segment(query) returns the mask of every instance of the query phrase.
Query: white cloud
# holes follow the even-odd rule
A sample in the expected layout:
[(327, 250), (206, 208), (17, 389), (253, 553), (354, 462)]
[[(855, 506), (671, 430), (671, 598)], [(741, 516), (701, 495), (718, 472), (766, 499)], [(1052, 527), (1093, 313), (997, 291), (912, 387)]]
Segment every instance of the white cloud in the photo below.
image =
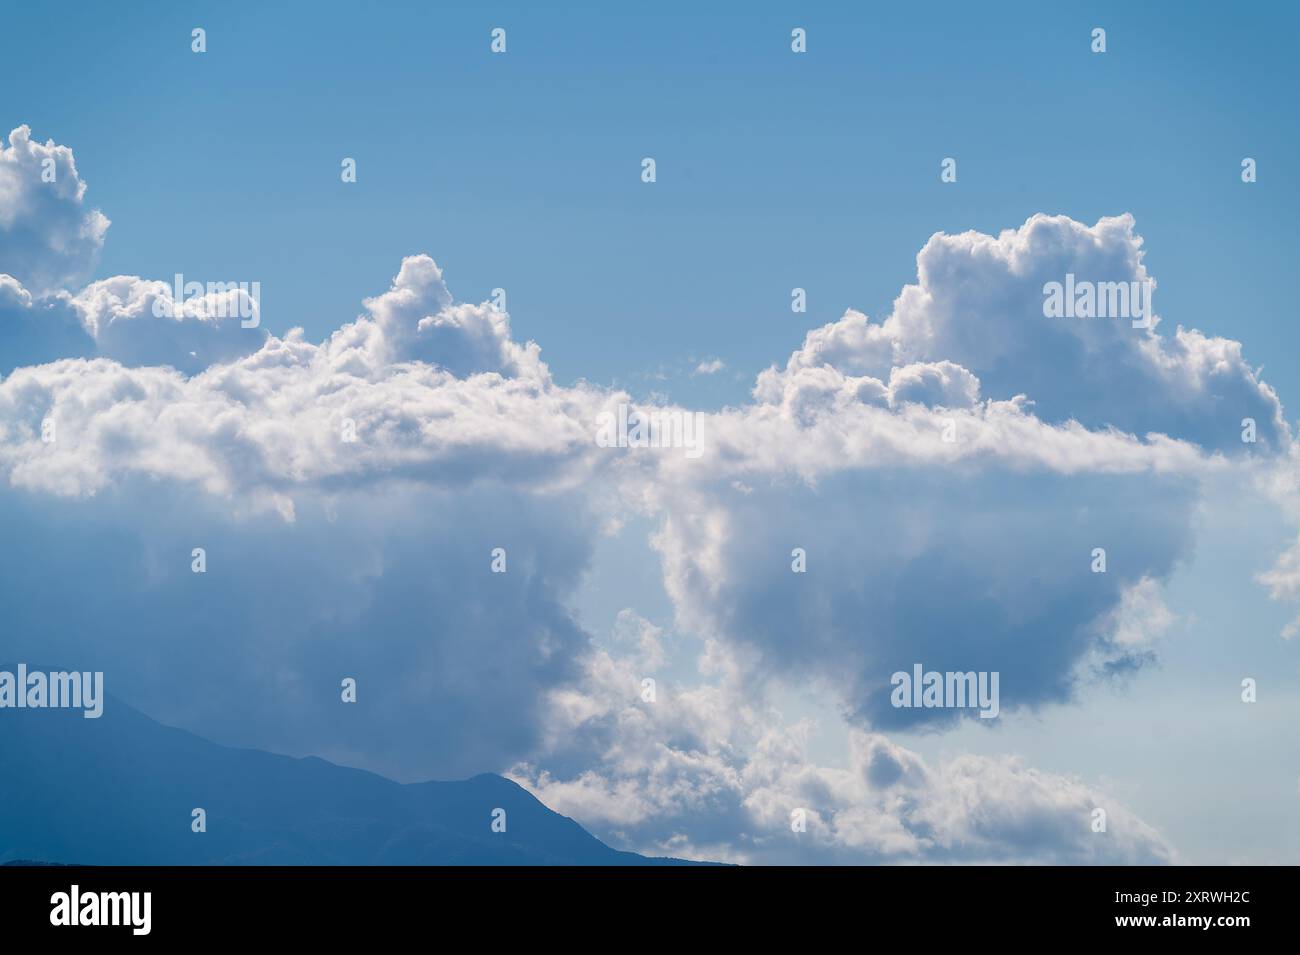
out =
[[(43, 145), (31, 139), (31, 129), (23, 124), (10, 132), (7, 148), (0, 142), (0, 263), (5, 271), (33, 292), (42, 293), (72, 286), (89, 275), (100, 252), (110, 222), (101, 212), (84, 207), (85, 182), (80, 179), (71, 149), (48, 141)], [(48, 181), (47, 169), (54, 179)]]
[[(374, 321), (374, 334), (363, 335), (374, 348), (374, 353), (367, 356), (373, 367), (403, 361), (425, 361), (461, 377), (490, 372), (506, 377), (531, 377), (544, 380), (549, 374), (539, 358), (540, 349), (533, 343), (518, 345), (511, 338), (508, 314), (490, 305), (454, 304), (435, 262), (426, 255), (405, 257), (389, 291), (364, 302)], [(351, 327), (353, 334), (337, 333), (331, 343), (333, 353), (347, 355), (365, 327), (360, 321)]]
[(1146, 647), (1165, 634), (1179, 619), (1178, 615), (1171, 611), (1165, 603), (1159, 585), (1151, 578), (1142, 578), (1124, 592), (1111, 617), (1112, 628), (1111, 639), (1120, 646), (1125, 648)]
[[(586, 661), (582, 685), (553, 693), (543, 751), (534, 762), (520, 763), (510, 775), (549, 805), (590, 825), (603, 837), (645, 852), (747, 863), (852, 863), (933, 861), (1147, 864), (1173, 861), (1174, 853), (1159, 833), (1139, 820), (1110, 794), (1072, 778), (1035, 771), (1014, 758), (963, 756), (933, 766), (878, 733), (851, 732), (847, 767), (824, 767), (807, 758), (807, 723), (786, 724), (738, 660), (718, 661), (727, 652), (715, 643), (706, 650), (721, 679), (689, 687), (661, 683), (659, 699), (649, 704), (637, 696), (647, 660), (595, 652)], [(1093, 809), (1107, 811), (1107, 833), (1092, 831)], [(806, 810), (807, 832), (792, 832), (792, 811)]]
[[(3, 649), (92, 656), (113, 651), (133, 697), (157, 716), (247, 744), (330, 755), (408, 777), (511, 764), (548, 801), (643, 848), (746, 859), (1168, 860), (1161, 838), (1111, 803), (1111, 840), (1096, 838), (1086, 816), (1105, 796), (1074, 779), (1038, 773), (1010, 759), (963, 757), (932, 766), (880, 734), (916, 718), (887, 706), (889, 672), (912, 665), (1001, 672), (1004, 713), (1072, 700), (1083, 663), (1136, 667), (1173, 620), (1158, 587), (1189, 548), (1200, 477), (1241, 464), (1240, 418), (1258, 419), (1261, 457), (1290, 442), (1277, 398), (1245, 362), (1240, 344), (1180, 329), (1168, 336), (1111, 320), (1045, 319), (1041, 286), (1070, 272), (1093, 280), (1148, 280), (1130, 216), (1081, 223), (1042, 215), (1000, 235), (935, 235), (918, 255), (918, 281), (903, 290), (883, 324), (850, 310), (757, 378), (753, 402), (704, 416), (702, 457), (597, 447), (596, 421), (628, 396), (592, 385), (558, 386), (534, 343), (515, 342), (506, 313), (453, 299), (432, 257), (406, 257), (388, 289), (364, 301), (365, 313), (316, 344), (296, 329), (278, 338), (190, 307), (160, 318), (152, 303), (171, 299), (167, 284), (127, 275), (59, 291), (93, 262), (108, 221), (85, 209), (70, 150), (32, 145), (21, 127), (0, 164), (0, 249), (15, 266), (0, 284), (0, 417), (0, 516), (12, 541), (0, 592), (20, 626)], [(593, 645), (566, 610), (598, 533), (632, 509), (650, 515), (677, 628), (707, 639), (698, 669), (716, 682), (672, 688), (653, 709), (634, 702), (641, 675), (668, 660), (663, 631), (634, 615), (621, 616), (611, 651)], [(806, 757), (801, 725), (787, 725), (765, 700), (775, 681), (816, 686), (854, 725), (848, 768), (820, 767)], [(317, 694), (360, 658), (372, 661), (363, 686), (378, 688), (375, 710), (350, 727)], [(81, 579), (98, 602), (55, 609), (22, 581)], [(207, 591), (187, 574), (189, 547), (213, 541)], [(1281, 598), (1300, 593), (1289, 557), (1264, 581)], [(806, 840), (794, 841), (787, 815), (798, 804), (813, 811)], [(51, 154), (62, 178), (48, 194), (30, 177)], [(513, 570), (491, 576), (486, 554), (504, 540)], [(1087, 567), (1094, 546), (1111, 551), (1112, 572), (1094, 576)], [(180, 634), (160, 630), (158, 607), (191, 624)], [(429, 735), (444, 725), (473, 728), (461, 743)], [(807, 548), (808, 573), (791, 573), (791, 548)], [(255, 702), (232, 711), (226, 693)]]
[(268, 337), (260, 327), (243, 327), (241, 314), (250, 314), (249, 322), (260, 321), (259, 304), (238, 286), (175, 302), (171, 287), (161, 282), (147, 281), (134, 276), (120, 276), (93, 283), (65, 300), (95, 343), (97, 354), (131, 367), (168, 365), (191, 375), (214, 364), (226, 363), (257, 351)]
[(852, 309), (838, 322), (810, 332), (782, 370), (771, 369), (761, 377), (755, 394), (761, 401), (791, 404), (802, 387), (827, 388), (827, 379), (809, 373), (830, 368), (841, 389), (851, 383), (880, 381), (917, 362), (951, 362), (976, 376), (985, 397), (1001, 401), (1027, 394), (1041, 420), (1058, 425), (1074, 419), (1090, 428), (1113, 426), (1130, 433), (1156, 432), (1193, 441), (1207, 448), (1240, 451), (1241, 418), (1257, 418), (1260, 442), (1279, 450), (1290, 438), (1276, 395), (1244, 360), (1240, 343), (1179, 328), (1170, 337), (1158, 334), (1158, 314), (1149, 329), (1134, 329), (1129, 320), (1045, 318), (1043, 286), (1073, 273), (1081, 282), (1150, 282), (1132, 216), (1103, 217), (1091, 228), (1063, 216), (1034, 215), (1020, 227), (994, 237), (975, 232), (934, 235), (917, 256), (918, 282), (902, 289), (889, 316), (878, 325)]
[(980, 386), (978, 379), (968, 371), (960, 366), (946, 360), (941, 362), (917, 363), (892, 369), (889, 378), (889, 402), (894, 407), (904, 403), (918, 403), (931, 407), (954, 408), (970, 408), (978, 403)]

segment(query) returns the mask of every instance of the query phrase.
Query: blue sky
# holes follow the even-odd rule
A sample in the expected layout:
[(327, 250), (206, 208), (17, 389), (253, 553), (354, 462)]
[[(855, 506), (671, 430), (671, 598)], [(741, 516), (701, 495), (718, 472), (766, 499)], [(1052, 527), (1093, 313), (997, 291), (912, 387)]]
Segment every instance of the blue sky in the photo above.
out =
[[(8, 77), (0, 106), (39, 135), (75, 144), (97, 205), (117, 222), (98, 274), (261, 276), (267, 325), (278, 332), (299, 324), (316, 338), (355, 316), (360, 298), (377, 293), (401, 256), (425, 250), (445, 268), (455, 293), (474, 302), (506, 287), (519, 336), (544, 342), (557, 377), (663, 388), (649, 376), (686, 367), (691, 357), (721, 357), (744, 381), (672, 381), (685, 400), (739, 401), (754, 373), (790, 349), (805, 329), (838, 318), (848, 306), (880, 317), (915, 271), (914, 254), (933, 232), (1009, 229), (1038, 211), (1089, 221), (1127, 211), (1136, 216), (1159, 287), (1159, 307), (1176, 322), (1247, 340), (1275, 386), (1294, 392), (1293, 368), (1269, 359), (1295, 343), (1284, 289), (1269, 278), (1287, 271), (1297, 194), (1295, 125), (1287, 122), (1297, 75), (1285, 25), (1296, 13), (1275, 4), (1228, 16), (1215, 4), (1117, 4), (875, 5), (761, 3), (709, 11), (669, 2), (612, 13), (604, 4), (392, 4), (375, 16), (343, 4), (77, 6), (76, 16), (30, 4), (9, 13), (4, 48)], [(208, 30), (210, 52), (198, 58), (179, 39), (200, 23)], [(809, 31), (809, 55), (789, 55), (789, 29), (798, 23)], [(343, 189), (337, 170), (344, 155), (359, 160), (357, 187)], [(1259, 160), (1260, 180), (1245, 190), (1237, 175), (1243, 155)], [(937, 165), (947, 155), (959, 159), (959, 183), (944, 189)], [(485, 56), (492, 27), (508, 29), (508, 54)], [(789, 313), (790, 288), (809, 289), (807, 316)], [(642, 189), (639, 161), (654, 155), (660, 181)], [(1107, 54), (1090, 53), (1089, 30), (1108, 29)]]
[[(408, 779), (504, 771), (617, 847), (743, 861), (1295, 861), (1300, 852), (1300, 766), (1289, 730), (1300, 716), (1298, 643), (1280, 636), (1295, 613), (1296, 482), (1288, 412), (1300, 398), (1290, 284), (1297, 213), (1294, 9), (1119, 4), (865, 5), (764, 3), (707, 10), (674, 2), (616, 11), (606, 4), (89, 5), (5, 12), (0, 134), (26, 123), (35, 157), (48, 139), (73, 151), (86, 196), (48, 201), (22, 164), (0, 196), (0, 271), (32, 296), (1, 287), (0, 411), (7, 439), (0, 518), (19, 545), (7, 557), (14, 653), (54, 652), (115, 667), (118, 692), (151, 715), (223, 742), (326, 757)], [(974, 719), (932, 723), (883, 708), (879, 675), (920, 652), (1006, 673), (1007, 709), (993, 730)], [(1072, 270), (1104, 279), (1154, 277), (1160, 325), (1150, 340), (1112, 328), (1076, 339), (1034, 321), (1041, 281)], [(596, 412), (622, 401), (705, 410), (719, 445), (694, 472), (671, 456), (599, 455), (586, 437)], [(176, 272), (194, 280), (261, 282), (261, 330), (147, 322), (148, 304)], [(113, 223), (85, 254), (31, 241), (96, 209)], [(384, 692), (359, 719), (321, 692), (347, 667)], [(1071, 828), (1094, 803), (1116, 806), (1112, 844)], [(974, 445), (945, 458), (926, 437), (951, 413)], [(362, 422), (360, 458), (326, 440), (344, 413)], [(31, 436), (47, 407), (68, 423), (56, 455)], [(66, 268), (65, 298), (41, 297), (39, 254)], [(657, 711), (621, 696), (652, 670), (665, 688)], [(811, 840), (791, 841), (786, 815), (797, 804), (820, 813)], [(479, 555), (502, 543), (518, 571), (484, 580)], [(40, 581), (84, 580), (84, 599), (66, 608)], [(187, 570), (194, 540), (219, 556), (201, 580)], [(1236, 437), (1242, 415), (1259, 418), (1262, 444), (1245, 450)], [(508, 293), (508, 325), (480, 306), (498, 286)], [(441, 339), (421, 338), (415, 322), (454, 314)], [(1112, 552), (1111, 575), (1084, 573), (1098, 543)], [(787, 573), (792, 546), (811, 552), (808, 579)], [(1268, 681), (1256, 705), (1237, 699), (1246, 676)], [(1126, 671), (1121, 679), (1080, 679), (1092, 664)], [(493, 27), (507, 29), (507, 54), (488, 52)], [(790, 52), (791, 28), (807, 29), (808, 53)], [(98, 355), (95, 371), (46, 361)], [(808, 313), (791, 313), (791, 288), (807, 289)], [(957, 159), (957, 183), (939, 181), (942, 158)], [(358, 182), (340, 182), (342, 158), (356, 158)], [(1258, 161), (1258, 182), (1241, 182), (1242, 157)], [(1107, 52), (1090, 52), (1092, 28), (1107, 29)], [(193, 27), (207, 30), (207, 53), (190, 52)], [(657, 182), (641, 182), (641, 158), (656, 159)], [(255, 701), (232, 711), (228, 689)]]

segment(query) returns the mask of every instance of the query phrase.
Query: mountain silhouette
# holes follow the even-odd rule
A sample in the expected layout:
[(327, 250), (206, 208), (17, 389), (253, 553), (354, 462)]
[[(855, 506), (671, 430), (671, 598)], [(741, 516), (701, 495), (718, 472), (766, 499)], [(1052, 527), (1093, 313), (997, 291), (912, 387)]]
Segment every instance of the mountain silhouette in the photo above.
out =
[[(550, 810), (524, 789), (499, 775), (483, 774), (464, 781), (401, 784), (369, 772), (339, 766), (315, 757), (298, 759), (260, 751), (225, 747), (158, 723), (110, 696), (99, 719), (86, 719), (75, 709), (0, 709), (0, 863), (16, 861), (108, 865), (643, 865), (681, 864), (679, 860), (650, 858), (609, 848), (572, 820)], [(206, 811), (206, 832), (192, 832), (193, 809)], [(505, 809), (506, 832), (492, 831), (493, 812)]]

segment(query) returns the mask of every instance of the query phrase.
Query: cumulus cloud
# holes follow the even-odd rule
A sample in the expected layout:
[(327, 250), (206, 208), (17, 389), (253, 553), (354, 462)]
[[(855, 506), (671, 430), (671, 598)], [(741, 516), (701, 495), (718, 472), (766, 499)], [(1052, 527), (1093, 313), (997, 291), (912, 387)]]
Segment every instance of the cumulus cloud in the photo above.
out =
[(912, 402), (932, 407), (965, 408), (974, 406), (979, 400), (980, 383), (977, 378), (961, 366), (945, 360), (941, 362), (919, 363), (892, 369), (890, 373), (888, 394), (891, 406)]
[[(645, 501), (662, 522), (655, 540), (680, 627), (750, 648), (769, 677), (799, 675), (832, 686), (849, 719), (864, 729), (949, 725), (965, 711), (893, 707), (889, 674), (919, 664), (937, 670), (1000, 672), (1004, 711), (1072, 701), (1088, 681), (1137, 669), (1154, 658), (1152, 644), (1174, 618), (1158, 599), (1160, 585), (1188, 551), (1201, 478), (1252, 451), (1265, 455), (1290, 441), (1277, 398), (1241, 358), (1241, 345), (1180, 329), (1172, 339), (1116, 319), (1048, 319), (1043, 313), (1043, 285), (1057, 275), (1099, 281), (1148, 281), (1131, 217), (1106, 218), (1091, 228), (1061, 217), (1038, 216), (1000, 236), (934, 236), (918, 256), (918, 283), (904, 289), (887, 321), (873, 326), (857, 311), (809, 335), (784, 365), (759, 375), (752, 404), (710, 416), (702, 461), (662, 458)], [(1241, 418), (1257, 417), (1262, 443), (1242, 445)], [(1109, 557), (1106, 573), (1093, 573), (1093, 553), (1100, 547)], [(791, 571), (796, 548), (807, 554), (805, 572)], [(1282, 574), (1265, 579), (1280, 593), (1289, 578)]]
[(1179, 327), (1170, 335), (1161, 334), (1159, 314), (1152, 317), (1150, 328), (1133, 328), (1131, 320), (1112, 318), (1049, 318), (1044, 315), (1045, 285), (1073, 275), (1078, 283), (1155, 283), (1143, 264), (1142, 241), (1131, 215), (1103, 218), (1090, 227), (1063, 216), (1039, 215), (995, 237), (975, 232), (934, 235), (917, 256), (918, 282), (903, 289), (886, 320), (874, 325), (860, 312), (850, 311), (839, 321), (810, 333), (782, 370), (772, 369), (760, 380), (756, 396), (765, 401), (798, 402), (801, 389), (826, 389), (826, 370), (844, 383), (886, 380), (914, 363), (945, 361), (962, 367), (977, 379), (984, 396), (1000, 401), (1027, 394), (1039, 419), (1056, 425), (1075, 419), (1090, 428), (1114, 427), (1139, 436), (1156, 432), (1218, 450), (1241, 450), (1241, 420), (1256, 418), (1260, 442), (1279, 451), (1290, 439), (1277, 396), (1244, 359), (1240, 343)]
[(71, 149), (48, 141), (43, 145), (31, 139), (31, 129), (23, 124), (10, 132), (7, 147), (0, 143), (0, 269), (34, 292), (45, 293), (74, 285), (88, 276), (99, 255), (110, 222), (100, 211), (84, 207), (86, 184), (79, 176)]
[[(426, 255), (406, 257), (388, 292), (366, 300), (365, 306), (373, 317), (373, 335), (365, 336), (373, 351), (366, 359), (377, 365), (405, 361), (421, 361), (436, 365), (459, 377), (491, 372), (506, 377), (526, 376), (544, 378), (547, 374), (537, 344), (520, 345), (512, 341), (508, 315), (491, 305), (454, 304), (435, 262)], [(356, 337), (336, 336), (333, 344), (341, 351), (352, 349)], [(360, 324), (352, 327), (359, 334)]]
[[(1071, 701), (1086, 681), (1140, 668), (1173, 621), (1159, 588), (1188, 548), (1201, 477), (1241, 459), (1240, 419), (1257, 419), (1261, 458), (1289, 445), (1279, 402), (1232, 341), (1112, 320), (1045, 318), (1042, 286), (1070, 274), (1091, 281), (1147, 281), (1132, 218), (1103, 219), (1094, 226), (1042, 215), (1000, 235), (935, 235), (918, 256), (918, 275), (880, 325), (855, 312), (810, 333), (784, 364), (759, 375), (751, 402), (703, 416), (701, 456), (597, 445), (597, 422), (629, 397), (594, 385), (555, 383), (536, 343), (514, 341), (508, 315), (488, 304), (456, 303), (432, 257), (410, 255), (356, 318), (317, 344), (296, 328), (280, 338), (212, 314), (211, 301), (174, 303), (168, 283), (128, 275), (62, 288), (91, 263), (108, 221), (85, 209), (70, 150), (35, 146), (20, 129), (0, 163), (0, 365), (0, 521), (11, 546), (0, 558), (0, 593), (15, 623), (2, 643), (7, 655), (73, 660), (111, 673), (118, 692), (156, 716), (224, 741), (325, 755), (411, 779), (510, 767), (554, 805), (656, 851), (751, 859), (1162, 861), (1172, 856), (1158, 835), (1120, 810), (1111, 813), (1113, 840), (1094, 839), (1085, 816), (1104, 795), (1076, 780), (1038, 773), (1011, 759), (961, 758), (932, 766), (881, 735), (895, 727), (944, 729), (959, 713), (891, 707), (889, 674), (911, 668), (1000, 671), (1003, 713)], [(628, 702), (633, 678), (668, 661), (662, 630), (630, 614), (620, 618), (611, 649), (596, 646), (568, 609), (593, 556), (595, 535), (631, 510), (648, 514), (677, 628), (708, 641), (698, 669), (714, 682), (669, 690), (671, 707)], [(823, 689), (854, 728), (847, 769), (816, 766), (805, 757), (800, 730), (771, 713), (767, 688), (779, 680)], [(39, 192), (39, 159), (52, 151), (64, 192)], [(1265, 581), (1281, 596), (1300, 591), (1286, 565)], [(792, 807), (810, 809), (807, 839), (788, 832)], [(359, 704), (339, 705), (338, 681), (358, 678)], [(70, 579), (85, 599), (60, 601), (53, 582)], [(492, 548), (506, 548), (509, 573), (490, 573)], [(208, 573), (190, 573), (192, 548), (208, 550)], [(1109, 553), (1105, 575), (1089, 569), (1097, 547)], [(807, 572), (792, 573), (792, 549), (806, 550)], [(214, 294), (239, 306), (241, 290)]]
[[(585, 662), (582, 682), (554, 694), (541, 757), (514, 767), (511, 776), (557, 810), (583, 820), (605, 838), (642, 851), (747, 863), (999, 862), (1157, 864), (1173, 861), (1176, 855), (1163, 837), (1107, 793), (1073, 778), (1038, 772), (1012, 757), (961, 756), (934, 766), (878, 733), (852, 732), (845, 767), (820, 766), (807, 756), (808, 723), (787, 724), (740, 661), (715, 643), (707, 648), (699, 668), (716, 679), (696, 685), (661, 684), (657, 699), (648, 703), (639, 695), (642, 675), (654, 671), (659, 650), (644, 643), (620, 653), (598, 649)], [(1107, 833), (1095, 833), (1091, 825), (1095, 808), (1107, 810)], [(634, 613), (623, 611), (619, 626), (626, 629)], [(792, 828), (801, 810), (806, 832)], [(651, 626), (640, 620), (643, 635)]]
[[(956, 468), (888, 467), (824, 476), (815, 486), (745, 475), (746, 494), (721, 481), (694, 488), (689, 496), (664, 495), (662, 527), (655, 540), (681, 627), (750, 647), (768, 676), (822, 681), (834, 690), (850, 720), (864, 728), (943, 727), (964, 716), (977, 720), (974, 710), (893, 707), (890, 675), (919, 665), (939, 671), (999, 672), (1002, 713), (1072, 700), (1101, 663), (1130, 665), (1145, 661), (1107, 625), (1143, 579), (1163, 580), (1190, 544), (1189, 518), (1197, 500), (1195, 483), (1184, 476), (1133, 473), (1064, 475), (1041, 467), (1028, 470), (995, 461)], [(1100, 546), (1109, 552), (1107, 573), (1092, 573), (1092, 551)], [(806, 554), (806, 571), (792, 570), (795, 549)]]
[[(32, 144), (27, 126), (12, 132), (10, 149), (0, 149), (0, 270), (0, 374), (65, 358), (107, 357), (129, 367), (168, 365), (189, 374), (256, 351), (267, 338), (260, 325), (259, 302), (246, 288), (230, 282), (177, 298), (170, 283), (120, 275), (73, 291), (69, 288), (90, 272), (109, 223), (98, 211), (83, 211), (86, 184), (78, 178), (72, 152), (66, 146)], [(47, 162), (56, 179), (48, 183), (43, 177)], [(240, 323), (249, 315), (249, 328)]]
[(134, 276), (119, 276), (90, 284), (65, 301), (95, 343), (95, 353), (130, 367), (167, 365), (190, 375), (214, 364), (225, 363), (259, 350), (268, 335), (260, 327), (260, 303), (244, 288), (231, 282), (229, 289), (215, 289), (177, 301), (172, 287), (157, 281), (147, 281)]
[[(567, 609), (591, 555), (584, 504), (570, 495), (539, 495), (492, 486), (450, 493), (394, 481), (358, 491), (298, 494), (292, 524), (248, 506), (232, 516), (230, 503), (169, 484), (130, 479), (94, 499), (72, 501), (9, 492), (0, 496), (0, 599), (6, 608), (4, 659), (55, 662), (103, 672), (110, 693), (161, 720), (227, 744), (329, 758), (403, 779), (462, 778), (527, 757), (536, 746), (547, 693), (573, 679), (588, 639)], [(505, 548), (509, 573), (491, 573), (492, 549)], [(357, 703), (341, 703), (341, 680), (357, 680)], [(192, 572), (194, 548), (204, 549), (205, 573)]]
[[(127, 275), (40, 295), (15, 276), (0, 276), (0, 345), (8, 374), (0, 383), (0, 518), (7, 541), (0, 592), (12, 624), (2, 644), (7, 658), (77, 660), (109, 674), (115, 691), (161, 719), (227, 742), (329, 756), (407, 779), (464, 775), (508, 764), (531, 750), (545, 692), (571, 678), (587, 639), (566, 609), (592, 546), (582, 484), (603, 463), (591, 438), (596, 413), (618, 395), (555, 387), (535, 345), (511, 340), (508, 316), (489, 307), (454, 303), (432, 258), (406, 258), (390, 289), (365, 302), (366, 313), (317, 345), (295, 330), (280, 338), (240, 324), (241, 288), (176, 301), (170, 284)], [(341, 679), (357, 678), (360, 701), (350, 710), (338, 701)], [(510, 573), (491, 574), (491, 553), (505, 548)], [(195, 547), (206, 551), (206, 573), (190, 571)], [(54, 593), (77, 580), (76, 602)]]
[[(424, 362), (379, 367), (358, 362), (350, 338), (367, 334), (363, 319), (321, 347), (306, 342), (298, 332), (270, 341), (253, 354), (187, 378), (170, 367), (129, 368), (108, 359), (68, 360), (13, 371), (0, 385), (0, 465), (12, 485), (72, 496), (91, 495), (132, 474), (188, 482), (218, 495), (291, 495), (313, 484), (329, 487), (399, 476), (450, 487), (491, 477), (539, 489), (573, 482), (603, 462), (592, 440), (595, 417), (609, 397), (584, 388), (562, 389), (538, 378), (505, 378), (493, 372), (463, 380)], [(59, 440), (45, 441), (42, 428), (53, 421)]]
[(259, 316), (258, 304), (240, 287), (176, 300), (170, 285), (133, 276), (119, 276), (92, 283), (75, 293), (63, 292), (37, 298), (15, 282), (9, 295), (3, 292), (6, 276), (0, 276), (0, 374), (65, 358), (107, 357), (126, 367), (171, 367), (189, 375), (259, 350), (268, 335), (250, 319), (246, 328), (240, 313)]

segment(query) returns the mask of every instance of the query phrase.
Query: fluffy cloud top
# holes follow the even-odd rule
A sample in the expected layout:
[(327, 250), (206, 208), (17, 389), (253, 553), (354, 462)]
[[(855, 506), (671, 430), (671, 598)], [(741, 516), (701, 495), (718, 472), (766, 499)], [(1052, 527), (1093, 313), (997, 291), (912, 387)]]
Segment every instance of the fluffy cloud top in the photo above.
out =
[[(1171, 337), (1158, 334), (1159, 316), (1153, 316), (1150, 328), (1135, 328), (1123, 318), (1049, 318), (1044, 315), (1044, 286), (1073, 275), (1078, 283), (1142, 283), (1150, 281), (1132, 216), (1102, 218), (1091, 227), (1062, 216), (1034, 215), (1022, 226), (994, 237), (974, 232), (933, 236), (917, 257), (918, 283), (904, 288), (884, 322), (872, 325), (864, 314), (850, 310), (841, 320), (811, 332), (782, 370), (772, 369), (761, 376), (755, 396), (799, 410), (827, 394), (852, 393), (870, 402), (885, 394), (898, 401), (896, 380), (913, 386), (917, 401), (961, 408), (975, 400), (975, 388), (995, 401), (1027, 395), (1039, 419), (1057, 425), (1074, 419), (1090, 428), (1114, 427), (1138, 435), (1158, 433), (1195, 442), (1208, 449), (1241, 451), (1241, 419), (1256, 418), (1260, 443), (1280, 450), (1290, 439), (1276, 394), (1244, 360), (1240, 343), (1178, 327)], [(924, 364), (944, 361), (947, 374)], [(919, 388), (918, 380), (930, 380), (931, 388)], [(958, 367), (969, 375), (955, 380)]]
[(101, 249), (110, 222), (100, 211), (84, 208), (85, 182), (79, 177), (71, 148), (48, 141), (45, 145), (31, 141), (31, 129), (24, 124), (10, 132), (7, 148), (0, 142), (0, 270), (39, 294), (67, 287), (88, 276)]
[(75, 293), (61, 291), (45, 296), (36, 296), (11, 276), (0, 275), (0, 374), (65, 358), (105, 357), (127, 367), (170, 367), (192, 375), (214, 364), (226, 363), (259, 350), (268, 337), (260, 327), (260, 306), (250, 293), (237, 285), (177, 301), (171, 284), (121, 275), (90, 284)]
[[(504, 377), (527, 376), (543, 380), (548, 374), (539, 360), (540, 350), (534, 342), (522, 346), (512, 341), (508, 314), (489, 305), (454, 304), (436, 263), (425, 254), (405, 258), (389, 292), (366, 300), (365, 304), (374, 321), (373, 353), (366, 357), (377, 365), (405, 361), (421, 361), (441, 367), (459, 378), (491, 371)], [(346, 332), (335, 336), (334, 344), (340, 352), (352, 347)], [(352, 327), (358, 336), (362, 334), (363, 326)]]

